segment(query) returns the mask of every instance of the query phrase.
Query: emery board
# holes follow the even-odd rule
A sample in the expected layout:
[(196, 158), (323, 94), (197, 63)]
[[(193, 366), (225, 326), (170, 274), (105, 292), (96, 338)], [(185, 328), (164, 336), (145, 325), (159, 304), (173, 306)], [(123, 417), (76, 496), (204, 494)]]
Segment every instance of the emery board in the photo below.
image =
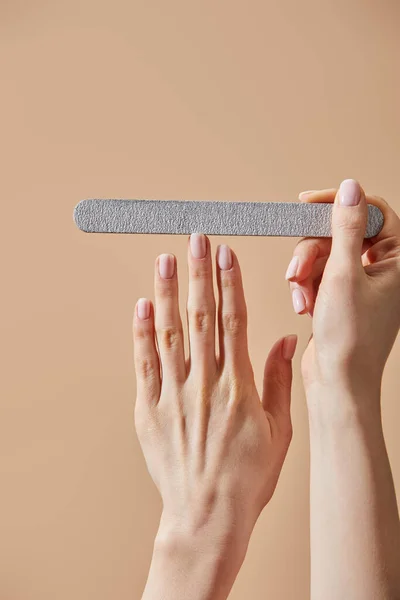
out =
[[(232, 236), (275, 236), (298, 237), (331, 237), (332, 203), (322, 203), (198, 201), (163, 200), (87, 199), (78, 203), (74, 210), (74, 221), (81, 230), (91, 233), (167, 234), (180, 234), (203, 233), (207, 235)], [(366, 239), (375, 236), (382, 230), (384, 218), (380, 209), (374, 205), (368, 204), (368, 220), (365, 235)]]

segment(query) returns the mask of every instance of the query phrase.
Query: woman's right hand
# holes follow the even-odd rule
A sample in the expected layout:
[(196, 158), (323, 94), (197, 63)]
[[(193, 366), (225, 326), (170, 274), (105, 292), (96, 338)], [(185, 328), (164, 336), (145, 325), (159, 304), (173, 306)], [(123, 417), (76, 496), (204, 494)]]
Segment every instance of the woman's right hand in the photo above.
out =
[[(334, 203), (332, 218), (332, 238), (305, 238), (298, 243), (286, 275), (289, 281), (295, 310), (300, 314), (309, 313), (313, 318), (313, 333), (302, 359), (302, 373), (306, 392), (321, 385), (330, 387), (342, 384), (357, 397), (365, 392), (379, 392), (384, 367), (397, 335), (400, 325), (400, 219), (383, 198), (367, 196), (355, 180), (344, 180), (338, 190), (332, 189), (302, 193), (299, 197), (300, 201)], [(384, 226), (378, 235), (369, 239), (364, 239), (367, 220), (367, 203), (377, 205), (384, 214)]]

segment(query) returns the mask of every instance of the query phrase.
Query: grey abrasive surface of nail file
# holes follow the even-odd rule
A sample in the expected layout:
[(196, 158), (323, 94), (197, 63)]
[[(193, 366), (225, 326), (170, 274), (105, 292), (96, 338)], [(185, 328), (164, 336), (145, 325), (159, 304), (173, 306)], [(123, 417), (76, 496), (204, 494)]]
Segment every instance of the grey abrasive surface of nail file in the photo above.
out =
[[(74, 221), (81, 230), (91, 233), (169, 234), (190, 234), (196, 232), (212, 235), (243, 236), (331, 237), (332, 204), (322, 203), (198, 201), (170, 200), (89, 199), (80, 201), (74, 210)], [(368, 205), (368, 221), (365, 234), (366, 239), (379, 233), (383, 225), (383, 215), (379, 208), (373, 205)]]

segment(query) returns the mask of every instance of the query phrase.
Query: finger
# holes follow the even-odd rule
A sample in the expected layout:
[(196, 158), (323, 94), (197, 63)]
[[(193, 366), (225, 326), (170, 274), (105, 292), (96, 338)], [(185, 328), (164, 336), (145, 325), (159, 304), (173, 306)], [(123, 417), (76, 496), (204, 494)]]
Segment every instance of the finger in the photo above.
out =
[(392, 242), (396, 242), (396, 245), (400, 245), (400, 218), (386, 201), (382, 197), (372, 195), (367, 197), (368, 203), (375, 205), (380, 209), (384, 217), (384, 221), (382, 229), (376, 236), (369, 238), (373, 245), (383, 240), (392, 238)]
[(265, 364), (262, 400), (263, 408), (272, 415), (279, 425), (284, 426), (290, 426), (290, 411), (291, 397), (292, 375), (292, 360), (296, 349), (297, 341), (297, 335), (290, 335), (277, 341), (271, 349)]
[[(393, 248), (400, 244), (400, 218), (387, 202), (381, 197), (374, 195), (366, 195), (366, 200), (367, 204), (371, 204), (378, 207), (382, 211), (384, 218), (384, 223), (380, 232), (375, 236), (364, 240), (364, 251), (382, 240), (393, 239), (387, 247), (390, 252)], [(332, 188), (331, 189), (302, 192), (298, 195), (301, 202), (333, 203), (335, 199), (337, 190)], [(367, 255), (370, 255), (373, 261), (373, 251)]]
[(314, 310), (315, 302), (315, 296), (312, 279), (308, 278), (300, 284), (296, 282), (290, 282), (290, 288), (292, 300), (293, 308), (296, 313), (300, 315), (307, 314), (312, 315)]
[(154, 311), (151, 302), (144, 298), (138, 300), (135, 308), (133, 324), (134, 348), (134, 359), (137, 387), (137, 392), (138, 402), (143, 402), (152, 403), (157, 402), (160, 395), (161, 384), (160, 379), (160, 367), (158, 353), (156, 347), (154, 324)]
[(351, 179), (347, 179), (342, 182), (336, 195), (332, 211), (332, 244), (330, 257), (327, 265), (327, 269), (331, 268), (336, 271), (341, 270), (356, 272), (355, 271), (364, 273), (361, 258), (363, 244), (367, 223), (368, 213), (365, 195), (363, 190), (357, 181)]
[[(304, 238), (297, 243), (293, 255), (286, 272), (285, 278), (289, 281), (298, 282), (302, 282), (311, 276), (313, 279), (320, 276), (322, 272), (320, 268), (316, 268), (316, 264), (325, 266), (326, 261), (330, 254), (332, 242), (330, 238)], [(364, 254), (371, 246), (371, 243), (369, 239), (364, 239), (361, 252)]]
[(328, 256), (331, 248), (331, 238), (304, 238), (298, 242), (294, 250), (293, 255), (286, 272), (285, 277), (288, 281), (294, 281), (301, 282), (310, 276), (315, 263), (319, 258)]
[[(289, 286), (292, 297), (293, 308), (297, 314), (307, 314), (312, 317), (314, 312), (315, 304), (317, 297), (319, 288), (323, 275), (329, 256), (323, 256), (316, 259), (312, 265), (310, 276), (300, 280), (294, 279), (289, 281)], [(362, 254), (362, 263), (364, 267), (369, 264), (366, 258), (366, 254)], [(369, 240), (365, 240), (365, 247), (369, 247)]]
[[(296, 246), (292, 260), (290, 262), (285, 276), (287, 280), (296, 284), (290, 286), (292, 296), (293, 308), (297, 314), (306, 314), (313, 315), (317, 293), (326, 264), (331, 252), (332, 246), (332, 238), (303, 238)], [(334, 188), (325, 190), (304, 192), (298, 197), (305, 202), (334, 202), (336, 191)], [(360, 256), (371, 246), (371, 241), (362, 238)]]
[(182, 324), (179, 311), (178, 294), (178, 283), (175, 257), (171, 254), (162, 254), (156, 259), (155, 278), (155, 326), (162, 371), (162, 380), (170, 380), (175, 383), (183, 381), (186, 377), (186, 373)]
[(217, 281), (219, 293), (218, 318), (219, 342), (219, 361), (221, 370), (224, 366), (241, 369), (250, 365), (247, 338), (247, 311), (239, 262), (234, 252), (227, 245), (220, 245), (217, 250), (216, 263)]
[(400, 257), (400, 246), (398, 238), (394, 236), (382, 239), (368, 249), (366, 256), (368, 260), (369, 264), (377, 263), (389, 258), (396, 257)]
[(326, 188), (328, 189), (316, 190), (312, 190), (301, 192), (298, 197), (301, 202), (305, 202), (328, 203), (333, 202), (337, 192), (337, 189), (333, 188)]
[(293, 307), (297, 314), (306, 314), (313, 315), (318, 290), (327, 261), (329, 257), (320, 257), (314, 261), (310, 275), (302, 281), (289, 281), (289, 287), (291, 292)]
[(189, 288), (187, 306), (188, 328), (190, 347), (190, 364), (197, 372), (205, 370), (210, 373), (216, 370), (215, 346), (215, 318), (216, 308), (213, 288), (211, 252), (209, 239), (204, 235), (195, 233), (190, 236), (188, 246)]

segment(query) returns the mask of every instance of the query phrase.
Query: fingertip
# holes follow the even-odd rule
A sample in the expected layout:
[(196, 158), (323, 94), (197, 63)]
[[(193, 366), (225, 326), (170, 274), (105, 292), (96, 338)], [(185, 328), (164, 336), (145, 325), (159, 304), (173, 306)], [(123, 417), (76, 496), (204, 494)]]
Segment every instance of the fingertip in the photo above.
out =
[(350, 178), (342, 181), (340, 184), (335, 200), (335, 202), (344, 207), (351, 206), (355, 206), (359, 205), (365, 196), (362, 188), (359, 182), (355, 179)]
[(307, 190), (299, 193), (298, 198), (301, 201), (305, 199), (311, 195), (319, 191), (317, 190)]
[(222, 244), (217, 247), (216, 260), (217, 258), (217, 265), (221, 271), (227, 271), (231, 269), (233, 265), (233, 255), (232, 251), (228, 245)]
[(149, 319), (151, 314), (151, 305), (150, 301), (146, 298), (139, 298), (136, 304), (136, 310), (135, 312), (138, 320), (141, 321), (145, 321)]
[(325, 188), (327, 189), (312, 190), (308, 190), (300, 193), (298, 198), (301, 202), (310, 203), (330, 203), (334, 202), (335, 196), (338, 189), (332, 188)]
[(176, 270), (176, 259), (174, 255), (169, 253), (165, 253), (158, 256), (157, 262), (158, 274), (161, 279), (171, 279), (174, 277)]
[(292, 257), (291, 261), (290, 261), (285, 275), (285, 279), (288, 281), (295, 281), (298, 272), (299, 266), (299, 257), (296, 255)]
[(296, 313), (299, 314), (304, 314), (306, 311), (306, 300), (305, 296), (303, 292), (300, 288), (296, 287), (292, 289), (292, 299), (293, 307)]
[(281, 346), (282, 356), (286, 361), (290, 361), (293, 359), (296, 349), (298, 340), (298, 336), (295, 334), (290, 334), (284, 338)]
[(207, 237), (202, 233), (197, 233), (195, 232), (190, 235), (188, 242), (191, 257), (195, 259), (200, 260), (206, 258), (208, 252), (209, 242)]

